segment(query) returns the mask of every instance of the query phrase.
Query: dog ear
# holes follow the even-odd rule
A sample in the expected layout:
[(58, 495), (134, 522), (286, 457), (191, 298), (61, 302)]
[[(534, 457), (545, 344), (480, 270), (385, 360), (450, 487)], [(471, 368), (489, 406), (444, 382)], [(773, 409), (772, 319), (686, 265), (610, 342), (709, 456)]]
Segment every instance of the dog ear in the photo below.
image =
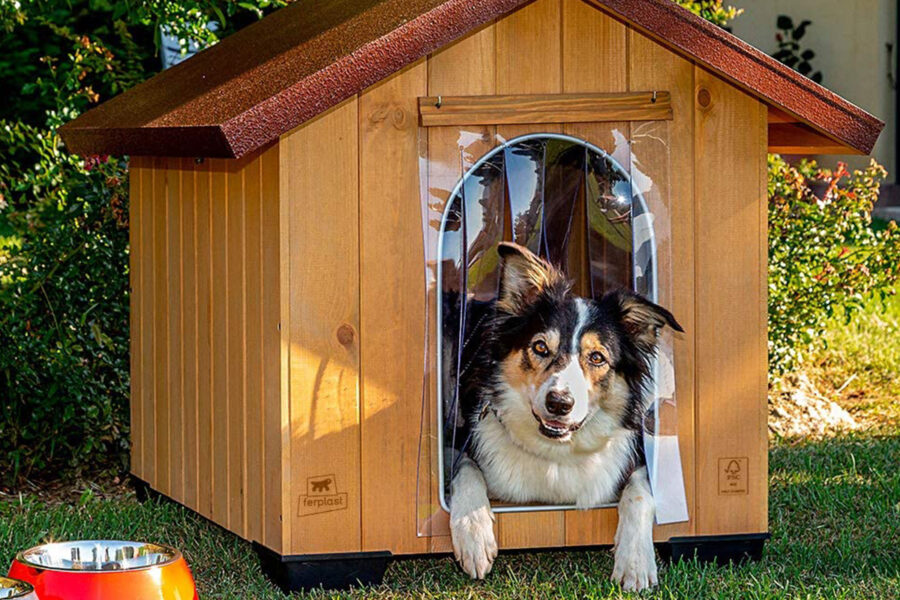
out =
[(626, 331), (641, 349), (652, 350), (656, 345), (659, 330), (667, 325), (678, 332), (683, 332), (684, 330), (669, 311), (638, 294), (627, 290), (616, 290), (605, 295), (602, 302), (614, 305), (618, 312), (620, 322)]
[(497, 249), (501, 262), (500, 289), (497, 307), (511, 314), (521, 313), (523, 308), (534, 302), (542, 292), (557, 284), (565, 282), (564, 277), (551, 265), (524, 247), (510, 242), (501, 242)]

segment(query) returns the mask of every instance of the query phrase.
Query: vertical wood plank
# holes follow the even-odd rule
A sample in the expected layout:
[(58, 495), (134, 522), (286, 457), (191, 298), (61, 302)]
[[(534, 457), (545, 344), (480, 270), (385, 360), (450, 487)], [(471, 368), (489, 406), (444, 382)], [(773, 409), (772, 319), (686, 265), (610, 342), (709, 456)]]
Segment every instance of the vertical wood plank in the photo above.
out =
[[(696, 339), (697, 448), (696, 465), (696, 533), (700, 535), (765, 532), (767, 528), (766, 385), (761, 375), (764, 371), (766, 324), (765, 297), (760, 281), (766, 278), (760, 245), (766, 242), (760, 210), (766, 205), (760, 175), (766, 168), (761, 140), (765, 139), (766, 117), (758, 101), (698, 67), (695, 72), (698, 99), (695, 106), (695, 198), (696, 324), (703, 327)], [(724, 485), (726, 470), (734, 460), (739, 470), (740, 486), (731, 489)], [(712, 163), (729, 165), (727, 172), (708, 168)]]
[(244, 266), (245, 246), (244, 161), (229, 161), (227, 176), (227, 225), (226, 293), (224, 297), (227, 307), (227, 358), (226, 377), (228, 394), (227, 427), (228, 527), (232, 531), (243, 535), (244, 492), (243, 487), (243, 472), (245, 445), (244, 421), (246, 385), (245, 343)]
[[(654, 180), (657, 191), (650, 200), (661, 199), (663, 204), (651, 206), (661, 227), (669, 226), (669, 232), (658, 231), (659, 264), (670, 269), (660, 269), (660, 302), (675, 314), (686, 333), (673, 335), (678, 435), (689, 515), (694, 515), (694, 361), (696, 326), (694, 319), (694, 140), (693, 124), (694, 74), (693, 65), (636, 31), (629, 29), (629, 81), (631, 90), (665, 90), (670, 92), (674, 118), (668, 125), (668, 154), (657, 142), (646, 143), (638, 130), (634, 147), (639, 169)], [(694, 523), (692, 518), (689, 522), (656, 527), (655, 538), (663, 540), (692, 533)], [(651, 125), (651, 134), (660, 124)]]
[(197, 503), (200, 513), (213, 518), (213, 450), (212, 339), (212, 245), (211, 174), (208, 160), (196, 168), (196, 263), (197, 329), (196, 333), (197, 347), (197, 437), (198, 476)]
[(182, 288), (181, 284), (182, 260), (182, 225), (180, 204), (182, 199), (182, 181), (181, 160), (177, 158), (170, 158), (166, 160), (167, 172), (167, 211), (168, 217), (167, 236), (168, 274), (167, 272), (168, 292), (167, 298), (168, 310), (167, 336), (168, 340), (168, 372), (167, 376), (168, 414), (167, 418), (168, 438), (165, 442), (168, 446), (169, 496), (181, 501), (183, 492), (183, 467), (184, 463), (183, 438), (182, 352), (183, 329), (182, 316)]
[[(538, 0), (496, 23), (496, 94), (524, 93), (528, 94), (547, 93), (561, 93), (563, 84), (563, 71), (561, 46), (562, 32), (561, 0)], [(501, 548), (552, 547), (565, 544), (566, 532), (566, 514), (561, 511), (550, 512), (508, 513), (498, 515), (499, 537), (498, 542)], [(559, 125), (538, 126), (510, 126), (498, 127), (498, 133), (504, 140), (535, 131), (563, 131)]]
[(626, 52), (626, 26), (583, 0), (562, 0), (562, 29), (561, 44), (563, 60), (563, 90), (567, 93), (607, 93), (628, 91), (628, 60)]
[(760, 158), (758, 195), (759, 225), (758, 237), (759, 253), (758, 308), (759, 308), (757, 344), (757, 358), (758, 388), (761, 392), (761, 397), (757, 397), (755, 421), (758, 438), (752, 448), (759, 458), (759, 467), (756, 476), (757, 493), (761, 496), (755, 510), (757, 531), (769, 532), (768, 513), (769, 504), (768, 485), (769, 456), (768, 451), (768, 298), (768, 178), (768, 107), (760, 102), (759, 106), (758, 149)]
[(496, 85), (498, 94), (516, 94), (558, 93), (561, 89), (562, 73), (560, 66), (560, 0), (538, 0), (496, 22)]
[[(628, 61), (625, 26), (594, 7), (580, 0), (562, 0), (562, 53), (563, 91), (567, 93), (627, 92)], [(566, 545), (611, 544), (617, 522), (615, 507), (582, 511), (569, 511), (565, 513)], [(615, 150), (616, 132), (626, 136), (630, 126), (624, 122), (609, 123), (582, 123), (565, 125), (566, 134), (589, 141), (613, 155)]]
[(440, 49), (428, 59), (428, 96), (448, 95), (491, 95), (495, 93), (496, 85), (496, 62), (495, 47), (496, 25), (492, 23), (468, 34), (460, 40)]
[(183, 327), (181, 332), (183, 369), (182, 386), (183, 425), (184, 429), (184, 445), (180, 460), (183, 464), (184, 478), (183, 503), (197, 511), (198, 461), (197, 411), (198, 407), (197, 306), (196, 235), (196, 185), (197, 167), (192, 159), (181, 159), (182, 179), (182, 192), (180, 204), (182, 231), (182, 317)]
[(228, 166), (226, 161), (221, 159), (210, 159), (211, 181), (210, 209), (211, 217), (211, 359), (212, 491), (211, 519), (227, 528), (229, 513), (229, 453), (228, 438), (230, 413), (228, 370), (229, 370), (228, 303), (229, 290), (228, 281), (228, 228), (230, 202), (228, 202)]
[(354, 97), (281, 138), (282, 198), (290, 207), (290, 346), (291, 488), (292, 553), (345, 552), (361, 550), (360, 510), (359, 311), (359, 209), (357, 172), (358, 150), (358, 101)]
[(142, 307), (143, 295), (141, 262), (143, 258), (142, 239), (142, 229), (146, 220), (143, 211), (147, 204), (142, 198), (142, 179), (149, 176), (142, 157), (132, 157), (129, 166), (129, 237), (130, 309), (130, 424), (131, 440), (130, 463), (130, 472), (141, 479), (146, 480), (143, 468), (143, 440), (142, 415), (144, 406), (142, 369), (143, 333)]
[(361, 289), (360, 316), (362, 495), (362, 550), (392, 550), (398, 553), (415, 553), (427, 550), (427, 539), (417, 537), (416, 497), (417, 455), (422, 399), (422, 371), (424, 330), (422, 233), (419, 201), (417, 98), (427, 93), (426, 63), (423, 59), (362, 93), (359, 100), (360, 186), (360, 249)]
[(244, 513), (244, 529), (248, 539), (262, 541), (263, 505), (263, 492), (264, 482), (262, 457), (264, 440), (263, 421), (263, 363), (262, 340), (264, 321), (262, 294), (262, 246), (264, 238), (262, 234), (261, 195), (262, 190), (260, 157), (256, 157), (246, 168), (244, 197), (245, 209), (245, 242), (246, 314), (246, 402), (244, 416), (246, 445), (243, 488), (245, 492), (246, 506)]
[(142, 429), (141, 440), (144, 480), (151, 485), (156, 485), (156, 432), (155, 359), (156, 317), (155, 313), (156, 299), (154, 261), (156, 253), (155, 235), (156, 229), (154, 220), (158, 212), (155, 191), (156, 176), (155, 162), (151, 159), (145, 159), (146, 170), (141, 179), (141, 193), (144, 219), (141, 228), (143, 255), (141, 259), (142, 294), (143, 298), (141, 305), (143, 329), (142, 334), (141, 366), (142, 406)]
[(168, 302), (168, 237), (169, 219), (167, 190), (168, 176), (165, 159), (154, 159), (153, 201), (154, 205), (154, 248), (153, 261), (155, 298), (153, 317), (154, 328), (153, 379), (155, 403), (155, 439), (153, 449), (156, 456), (156, 469), (155, 478), (152, 482), (154, 489), (166, 495), (170, 492), (169, 469), (169, 437), (168, 342), (169, 342), (168, 329), (169, 307)]
[(282, 553), (291, 543), (290, 494), (289, 478), (291, 472), (288, 344), (290, 275), (289, 276), (287, 221), (289, 206), (280, 196), (280, 144), (276, 144), (261, 154), (261, 164), (262, 278), (264, 379), (263, 384), (265, 437), (264, 448), (264, 544), (271, 549)]
[[(496, 25), (491, 24), (442, 49), (428, 59), (428, 95), (493, 95), (496, 88), (496, 60), (495, 47)], [(436, 213), (442, 214), (450, 193), (468, 165), (463, 165), (461, 140), (466, 137), (468, 145), (465, 150), (475, 161), (495, 145), (496, 127), (465, 127), (465, 132), (477, 134), (481, 141), (470, 142), (468, 136), (462, 136), (459, 127), (428, 127), (428, 179), (427, 188), (431, 194), (429, 201)], [(430, 528), (432, 553), (452, 551), (449, 535), (449, 515), (440, 508), (438, 472), (436, 465), (439, 458), (436, 433), (437, 409), (436, 381), (431, 377), (426, 381), (427, 413), (423, 422), (425, 439), (430, 441), (422, 458), (430, 466), (433, 478), (428, 489), (428, 520)], [(432, 292), (427, 299), (429, 306), (428, 338), (434, 348), (440, 338), (436, 329), (436, 297)], [(495, 534), (500, 534), (495, 520)]]

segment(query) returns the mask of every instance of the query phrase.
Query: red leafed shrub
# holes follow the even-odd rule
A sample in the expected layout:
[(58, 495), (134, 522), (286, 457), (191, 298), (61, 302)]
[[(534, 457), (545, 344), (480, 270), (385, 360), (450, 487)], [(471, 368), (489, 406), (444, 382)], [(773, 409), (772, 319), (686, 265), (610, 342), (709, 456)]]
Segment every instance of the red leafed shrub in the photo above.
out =
[(893, 221), (880, 230), (872, 226), (871, 212), (886, 171), (873, 160), (866, 169), (850, 171), (841, 163), (834, 171), (821, 168), (813, 161), (805, 161), (792, 167), (778, 155), (769, 157), (768, 195), (769, 233), (769, 344), (770, 371), (776, 375), (800, 365), (806, 352), (818, 343), (827, 324), (838, 312), (850, 321), (870, 298), (893, 295), (900, 271), (900, 230)]

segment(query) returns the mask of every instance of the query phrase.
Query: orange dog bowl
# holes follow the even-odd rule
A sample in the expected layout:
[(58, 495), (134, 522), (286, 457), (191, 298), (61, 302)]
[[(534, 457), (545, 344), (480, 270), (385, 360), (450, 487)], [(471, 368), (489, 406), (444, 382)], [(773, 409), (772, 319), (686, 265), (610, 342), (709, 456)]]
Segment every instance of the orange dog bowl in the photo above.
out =
[(8, 578), (0, 577), (0, 599), (5, 600), (37, 600), (33, 587), (29, 584), (23, 581)]
[(190, 570), (179, 551), (162, 545), (119, 541), (78, 541), (42, 545), (17, 554), (8, 576), (32, 584), (39, 600), (199, 600)]

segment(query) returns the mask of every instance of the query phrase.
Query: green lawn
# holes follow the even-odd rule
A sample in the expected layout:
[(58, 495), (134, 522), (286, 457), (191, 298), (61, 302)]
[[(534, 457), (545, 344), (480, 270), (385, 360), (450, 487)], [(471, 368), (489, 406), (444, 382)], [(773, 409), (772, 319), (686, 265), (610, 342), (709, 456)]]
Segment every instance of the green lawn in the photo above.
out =
[[(886, 314), (873, 305), (870, 313), (849, 326), (838, 325), (828, 334), (829, 348), (816, 356), (815, 378), (824, 388), (839, 389), (851, 375), (857, 375), (839, 394), (841, 402), (869, 426), (863, 433), (811, 442), (777, 442), (770, 451), (770, 524), (772, 536), (763, 562), (725, 568), (687, 563), (662, 567), (659, 589), (642, 597), (702, 599), (709, 598), (900, 599), (900, 421), (898, 369), (900, 362), (900, 301), (894, 300)], [(0, 496), (0, 564), (8, 564), (15, 551), (49, 539), (120, 538), (160, 541), (184, 549), (204, 598), (284, 598), (262, 575), (250, 546), (178, 506), (165, 501), (137, 502), (133, 494), (86, 492), (72, 502), (43, 501), (36, 495)], [(389, 567), (384, 585), (344, 594), (315, 593), (311, 597), (383, 598), (617, 598), (623, 594), (607, 581), (612, 559), (607, 551), (501, 556), (487, 582), (473, 583), (466, 579), (449, 558), (395, 562)]]

